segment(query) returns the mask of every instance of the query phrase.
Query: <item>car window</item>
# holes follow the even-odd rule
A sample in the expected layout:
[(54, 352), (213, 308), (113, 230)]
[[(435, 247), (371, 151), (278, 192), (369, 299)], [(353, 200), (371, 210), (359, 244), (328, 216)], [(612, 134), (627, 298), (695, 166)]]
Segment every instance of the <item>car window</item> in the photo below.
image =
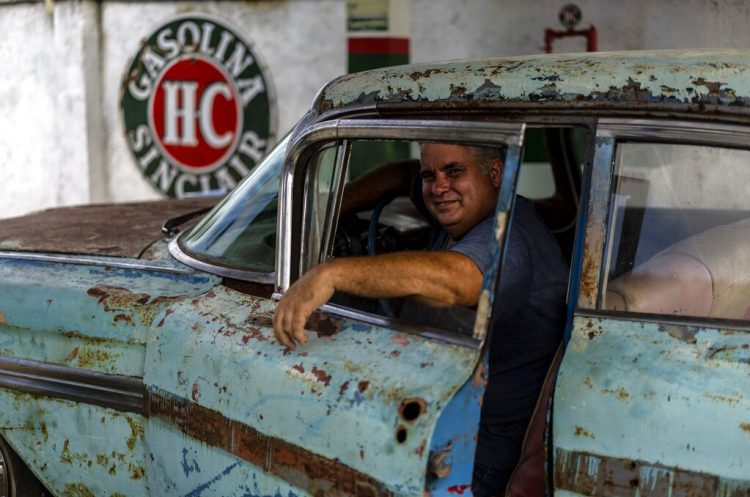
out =
[(307, 238), (305, 246), (312, 248), (306, 253), (307, 257), (303, 261), (303, 267), (308, 268), (319, 262), (321, 252), (324, 248), (327, 220), (334, 208), (332, 203), (335, 198), (335, 189), (338, 183), (337, 179), (342, 172), (342, 166), (338, 164), (342, 155), (343, 148), (341, 144), (328, 147), (320, 151), (312, 158), (305, 184), (305, 219), (304, 232)]
[(275, 263), (279, 178), (289, 139), (288, 137), (279, 143), (253, 171), (215, 208), (194, 228), (187, 235), (180, 239), (181, 245), (187, 252), (197, 258), (221, 265), (253, 272), (273, 273)]
[(642, 313), (746, 319), (750, 316), (750, 210), (750, 200), (745, 191), (750, 178), (750, 151), (701, 145), (626, 142), (617, 145), (613, 193), (610, 200), (610, 218), (605, 267), (605, 290), (602, 294), (602, 307), (606, 309)]
[[(306, 231), (301, 272), (329, 258), (372, 255), (405, 251), (418, 251), (437, 250), (432, 243), (435, 233), (421, 201), (419, 170), (420, 144), (415, 142), (380, 140), (363, 140), (338, 143), (314, 154), (308, 166), (304, 214), (304, 224)], [(410, 324), (433, 327), (471, 336), (475, 318), (475, 310), (465, 307), (419, 302), (413, 299), (373, 299), (338, 293), (330, 300), (334, 304)], [(369, 191), (379, 190), (381, 181), (387, 181), (405, 171), (410, 171), (413, 181), (404, 189), (374, 198), (365, 208), (343, 212), (334, 200), (338, 184), (345, 205), (347, 197), (366, 184)], [(377, 181), (371, 178), (382, 168), (389, 168), (392, 174)], [(322, 227), (326, 222), (335, 224), (335, 228), (326, 232)]]

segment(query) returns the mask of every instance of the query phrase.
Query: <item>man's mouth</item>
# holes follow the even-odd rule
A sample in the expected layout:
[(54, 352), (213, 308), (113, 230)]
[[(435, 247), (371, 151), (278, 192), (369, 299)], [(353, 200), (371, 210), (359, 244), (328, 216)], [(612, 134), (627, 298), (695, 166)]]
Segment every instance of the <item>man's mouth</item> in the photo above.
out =
[(437, 209), (441, 210), (446, 209), (450, 207), (454, 204), (458, 204), (458, 200), (434, 200), (433, 203)]

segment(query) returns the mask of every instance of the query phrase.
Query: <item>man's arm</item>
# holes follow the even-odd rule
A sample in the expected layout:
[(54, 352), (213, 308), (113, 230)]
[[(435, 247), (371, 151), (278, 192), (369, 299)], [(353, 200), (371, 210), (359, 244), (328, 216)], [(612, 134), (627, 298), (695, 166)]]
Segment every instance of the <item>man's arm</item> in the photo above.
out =
[(473, 306), (477, 304), (481, 290), (482, 274), (472, 259), (457, 252), (439, 252), (402, 252), (369, 257), (341, 258), (321, 264), (313, 268), (290, 287), (278, 304), (274, 317), (274, 332), (278, 341), (287, 347), (294, 348), (296, 344), (305, 344), (308, 339), (304, 326), (307, 320), (314, 311), (329, 300), (336, 290), (370, 298), (392, 298), (413, 296), (424, 297), (454, 305)]

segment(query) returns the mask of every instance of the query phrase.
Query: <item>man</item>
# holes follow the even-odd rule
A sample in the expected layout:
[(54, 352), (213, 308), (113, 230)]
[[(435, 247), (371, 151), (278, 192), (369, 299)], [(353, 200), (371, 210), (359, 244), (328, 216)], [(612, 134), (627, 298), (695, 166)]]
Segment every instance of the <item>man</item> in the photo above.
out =
[[(291, 286), (279, 303), (274, 318), (274, 331), (279, 342), (291, 348), (308, 342), (304, 324), (313, 311), (329, 300), (336, 290), (370, 298), (418, 297), (471, 308), (478, 303), (483, 274), (492, 264), (490, 247), (494, 244), (494, 213), (503, 171), (503, 156), (496, 149), (450, 144), (423, 144), (421, 151), (421, 191), (424, 206), (439, 226), (430, 252), (401, 252), (361, 258), (339, 258), (314, 267)], [(538, 217), (532, 203), (518, 196), (515, 205), (499, 290), (495, 297), (488, 386), (484, 398), (472, 488), (475, 496), (501, 495), (517, 461), (524, 434), (550, 361), (561, 338), (565, 320), (565, 297), (567, 269), (556, 242)]]

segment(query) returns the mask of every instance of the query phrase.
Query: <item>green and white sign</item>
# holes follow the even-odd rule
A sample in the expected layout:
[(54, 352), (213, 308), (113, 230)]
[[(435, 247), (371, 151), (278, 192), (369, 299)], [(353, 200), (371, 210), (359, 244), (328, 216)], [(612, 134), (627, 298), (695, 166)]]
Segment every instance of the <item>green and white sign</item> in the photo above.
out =
[(230, 190), (250, 172), (275, 139), (274, 97), (267, 71), (250, 44), (228, 26), (212, 17), (200, 15), (191, 15), (172, 19), (156, 29), (145, 41), (130, 65), (122, 83), (120, 104), (129, 147), (141, 172), (154, 187), (170, 197), (179, 197)]

